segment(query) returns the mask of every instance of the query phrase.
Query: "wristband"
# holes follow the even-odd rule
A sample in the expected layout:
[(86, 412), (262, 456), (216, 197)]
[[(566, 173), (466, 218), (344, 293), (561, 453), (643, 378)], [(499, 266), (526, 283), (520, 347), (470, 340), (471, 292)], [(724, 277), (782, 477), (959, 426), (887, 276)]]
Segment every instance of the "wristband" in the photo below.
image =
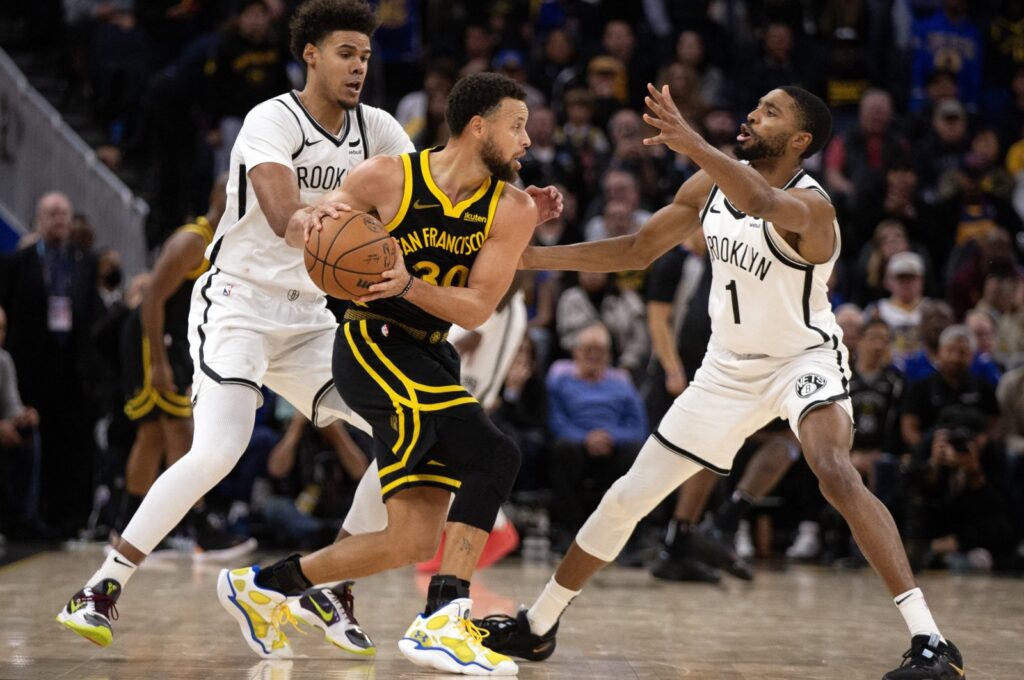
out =
[(409, 279), (407, 283), (404, 287), (401, 292), (394, 296), (398, 298), (403, 298), (410, 290), (413, 284), (413, 280), (414, 278), (412, 274), (410, 274)]

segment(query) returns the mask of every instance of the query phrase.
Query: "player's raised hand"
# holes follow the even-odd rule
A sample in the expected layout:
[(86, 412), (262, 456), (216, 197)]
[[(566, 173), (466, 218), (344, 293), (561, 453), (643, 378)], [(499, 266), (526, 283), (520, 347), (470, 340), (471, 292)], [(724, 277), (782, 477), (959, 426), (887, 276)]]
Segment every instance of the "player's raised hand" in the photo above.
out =
[(542, 224), (548, 220), (556, 218), (561, 215), (563, 208), (563, 197), (561, 192), (554, 186), (549, 186), (541, 188), (531, 185), (525, 188), (525, 192), (533, 199), (538, 211), (537, 225)]
[(688, 154), (698, 144), (703, 142), (702, 137), (686, 121), (674, 103), (668, 85), (665, 85), (659, 90), (649, 83), (648, 85), (649, 95), (644, 100), (651, 112), (643, 114), (643, 120), (659, 130), (659, 134), (644, 139), (643, 144), (648, 145), (663, 144), (677, 153)]
[(395, 262), (393, 266), (380, 274), (382, 281), (372, 285), (368, 288), (369, 294), (357, 299), (358, 302), (365, 303), (380, 299), (397, 296), (404, 297), (412, 286), (414, 277), (406, 270), (400, 244), (396, 239), (392, 238), (395, 256)]

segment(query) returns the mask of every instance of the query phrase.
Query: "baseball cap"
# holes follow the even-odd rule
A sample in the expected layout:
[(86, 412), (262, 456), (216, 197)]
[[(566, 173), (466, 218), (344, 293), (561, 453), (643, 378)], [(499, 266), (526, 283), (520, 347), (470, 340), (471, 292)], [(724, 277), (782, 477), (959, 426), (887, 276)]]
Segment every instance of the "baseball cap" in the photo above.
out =
[(966, 118), (966, 111), (960, 102), (954, 99), (945, 99), (936, 105), (936, 112), (940, 117), (947, 118)]
[(901, 252), (893, 255), (889, 260), (886, 269), (886, 276), (897, 276), (906, 275), (923, 276), (924, 272), (924, 262), (922, 257), (916, 253), (910, 252)]

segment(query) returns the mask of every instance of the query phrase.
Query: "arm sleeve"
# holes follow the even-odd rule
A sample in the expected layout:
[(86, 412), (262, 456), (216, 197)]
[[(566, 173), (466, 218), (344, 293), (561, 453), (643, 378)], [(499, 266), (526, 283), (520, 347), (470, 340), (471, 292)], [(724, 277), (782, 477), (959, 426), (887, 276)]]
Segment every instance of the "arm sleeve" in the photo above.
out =
[(368, 152), (369, 157), (380, 155), (391, 156), (414, 152), (415, 148), (409, 136), (395, 118), (382, 109), (368, 106), (362, 106), (366, 129)]
[(283, 102), (271, 100), (256, 106), (246, 117), (235, 144), (248, 173), (258, 165), (268, 162), (276, 163), (294, 169), (293, 157), (304, 143), (303, 133), (295, 117)]

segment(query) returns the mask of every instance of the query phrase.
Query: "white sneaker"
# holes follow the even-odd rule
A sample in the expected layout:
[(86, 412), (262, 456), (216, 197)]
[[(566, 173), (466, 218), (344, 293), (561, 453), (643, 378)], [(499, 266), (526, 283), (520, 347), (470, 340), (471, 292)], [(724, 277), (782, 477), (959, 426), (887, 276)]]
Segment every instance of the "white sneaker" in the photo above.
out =
[(352, 581), (346, 581), (332, 587), (316, 586), (305, 591), (298, 597), (289, 600), (288, 607), (297, 619), (322, 630), (327, 641), (349, 653), (366, 657), (376, 655), (376, 648), (374, 643), (359, 625), (354, 615), (354, 602), (351, 590)]
[(56, 620), (79, 635), (102, 647), (109, 646), (112, 642), (112, 631), (110, 622), (117, 619), (116, 602), (121, 592), (121, 586), (116, 580), (108, 578), (84, 587), (73, 596), (68, 603), (57, 615)]
[(290, 643), (281, 628), (287, 622), (297, 627), (297, 623), (288, 606), (286, 596), (276, 591), (259, 587), (255, 582), (259, 566), (229, 570), (221, 570), (217, 584), (218, 600), (227, 612), (238, 621), (244, 640), (254, 652), (264, 658), (290, 658), (293, 654)]
[(488, 649), (481, 642), (486, 633), (474, 625), (470, 619), (471, 599), (460, 597), (428, 616), (419, 614), (398, 644), (400, 651), (414, 664), (450, 673), (472, 675), (496, 675), (511, 676), (518, 674), (518, 667), (511, 658)]
[(750, 530), (750, 523), (746, 520), (740, 520), (735, 538), (735, 548), (738, 555), (741, 559), (748, 560), (752, 559), (755, 555), (755, 548), (752, 542)]
[(786, 557), (793, 559), (813, 559), (819, 554), (821, 547), (819, 536), (819, 528), (817, 522), (803, 521), (799, 524), (797, 536), (793, 543), (786, 551)]

